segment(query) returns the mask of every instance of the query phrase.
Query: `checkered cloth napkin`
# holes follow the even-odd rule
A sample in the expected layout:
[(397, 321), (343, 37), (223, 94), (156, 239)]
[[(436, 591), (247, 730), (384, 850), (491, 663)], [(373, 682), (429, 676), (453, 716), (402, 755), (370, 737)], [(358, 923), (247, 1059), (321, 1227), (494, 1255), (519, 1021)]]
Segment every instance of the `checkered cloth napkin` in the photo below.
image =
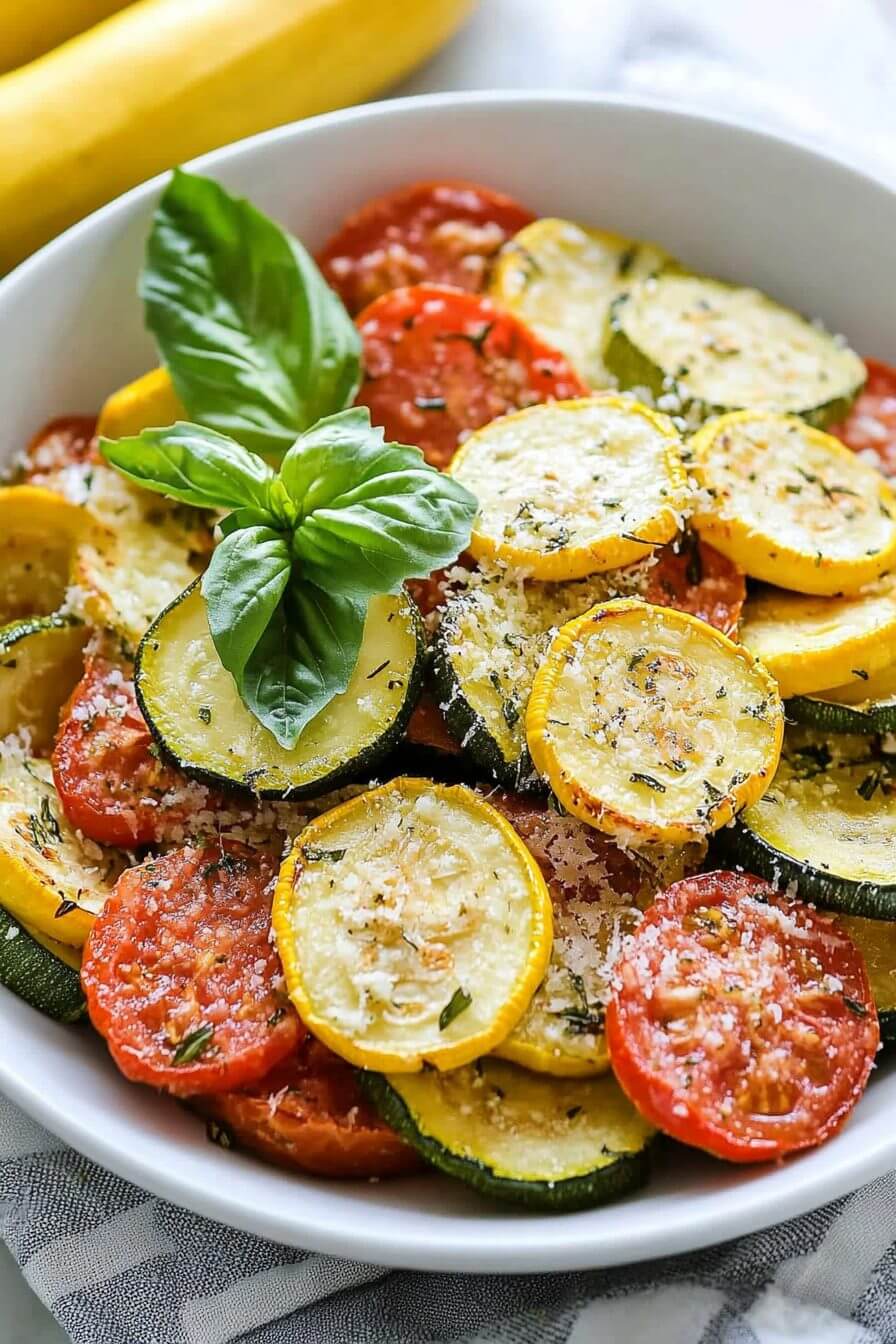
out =
[[(66, 1147), (0, 1096), (0, 1231), (34, 1290), (78, 1344), (430, 1344), (777, 1344), (896, 1344), (896, 1173), (812, 1214), (710, 1251), (622, 1269), (507, 1278), (400, 1272), (285, 1248), (198, 1218), (105, 1172)], [(784, 125), (896, 180), (896, 0), (591, 0), (490, 0), (480, 11), (476, 41), (467, 40), (461, 65), (451, 48), (409, 90), (492, 84), (549, 83), (565, 88), (605, 86), (710, 108), (766, 125)], [(0, 1344), (8, 1338), (0, 1303)]]

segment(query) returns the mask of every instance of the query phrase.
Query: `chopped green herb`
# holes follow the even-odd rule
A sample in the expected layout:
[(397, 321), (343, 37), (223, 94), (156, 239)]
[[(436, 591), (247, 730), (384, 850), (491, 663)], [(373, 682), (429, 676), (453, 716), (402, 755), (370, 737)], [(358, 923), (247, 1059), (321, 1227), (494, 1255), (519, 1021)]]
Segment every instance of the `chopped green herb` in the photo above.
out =
[(337, 862), (342, 860), (345, 856), (347, 852), (346, 848), (327, 849), (310, 846), (302, 846), (302, 853), (305, 859), (309, 862)]
[(848, 1010), (860, 1018), (866, 1018), (868, 1015), (868, 1009), (861, 1003), (844, 994), (842, 995), (843, 1001)]
[(454, 992), (451, 998), (442, 1010), (439, 1017), (439, 1031), (445, 1031), (456, 1018), (469, 1008), (472, 1002), (472, 996), (465, 991), (462, 987), (458, 987)]
[(172, 1060), (173, 1065), (178, 1066), (191, 1063), (199, 1058), (211, 1048), (215, 1029), (212, 1024), (205, 1024), (185, 1036), (176, 1047)]
[(212, 713), (211, 708), (207, 705), (201, 705), (198, 709), (198, 716), (201, 721), (207, 725), (211, 723)]
[(632, 772), (629, 777), (630, 782), (640, 783), (645, 785), (654, 791), (660, 793), (666, 793), (666, 786), (652, 776), (648, 774), (640, 772)]

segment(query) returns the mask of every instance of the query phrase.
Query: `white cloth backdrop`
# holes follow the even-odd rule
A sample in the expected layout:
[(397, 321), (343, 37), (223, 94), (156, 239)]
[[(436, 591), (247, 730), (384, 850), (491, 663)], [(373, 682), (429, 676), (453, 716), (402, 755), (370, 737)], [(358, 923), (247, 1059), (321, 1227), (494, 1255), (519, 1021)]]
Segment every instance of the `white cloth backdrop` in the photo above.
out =
[[(81, 1344), (223, 1344), (238, 1337), (248, 1343), (417, 1344), (420, 1340), (602, 1344), (896, 1344), (896, 1178), (885, 1178), (843, 1204), (721, 1251), (624, 1273), (494, 1281), (399, 1275), (284, 1251), (192, 1218), (90, 1168), (0, 1098), (0, 1227), (32, 1286)], [(896, 182), (896, 0), (481, 0), (481, 9), (464, 33), (396, 92), (495, 87), (607, 88), (714, 110), (764, 126), (784, 127)], [(32, 1296), (10, 1256), (0, 1258), (0, 1344), (60, 1344), (68, 1338)]]

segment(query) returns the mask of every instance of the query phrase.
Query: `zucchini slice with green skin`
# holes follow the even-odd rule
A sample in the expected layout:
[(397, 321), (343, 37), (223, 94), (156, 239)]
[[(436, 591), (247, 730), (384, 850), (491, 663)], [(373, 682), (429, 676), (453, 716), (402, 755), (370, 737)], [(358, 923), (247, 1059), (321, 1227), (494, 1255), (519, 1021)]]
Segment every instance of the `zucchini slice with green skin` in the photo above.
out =
[(614, 380), (605, 367), (601, 353), (603, 327), (612, 301), (636, 282), (662, 271), (672, 260), (662, 248), (603, 231), (586, 228), (566, 219), (540, 218), (523, 228), (501, 251), (493, 270), (489, 293), (500, 304), (518, 316), (548, 344), (562, 351), (592, 388), (613, 387)]
[(786, 708), (789, 717), (799, 723), (832, 733), (855, 733), (871, 735), (896, 732), (896, 664), (881, 672), (870, 675), (860, 668), (854, 671), (855, 681), (812, 696), (797, 696), (787, 701)]
[(649, 388), (663, 410), (678, 410), (693, 423), (726, 412), (745, 408), (795, 414), (822, 428), (843, 418), (864, 384), (867, 370), (857, 355), (828, 334), (756, 290), (703, 277), (666, 272), (634, 287), (611, 305), (605, 337), (604, 362), (623, 388)]
[(422, 622), (417, 607), (406, 595), (374, 597), (370, 602), (361, 650), (348, 688), (329, 703), (306, 727), (295, 749), (285, 750), (243, 704), (230, 675), (220, 662), (209, 632), (205, 605), (197, 581), (175, 599), (150, 626), (138, 650), (134, 682), (139, 705), (158, 743), (168, 757), (188, 774), (210, 784), (246, 788), (261, 798), (299, 798), (324, 792), (369, 771), (402, 737), (421, 687), (425, 650)]
[(788, 731), (778, 771), (766, 795), (742, 814), (735, 827), (724, 833), (723, 843), (745, 868), (783, 887), (794, 882), (801, 898), (826, 908), (874, 919), (896, 919), (896, 757), (883, 754), (869, 738), (843, 734), (832, 738), (805, 728)]
[(561, 1212), (592, 1207), (618, 1198), (645, 1184), (649, 1171), (648, 1149), (655, 1132), (624, 1095), (612, 1075), (583, 1079), (553, 1077), (533, 1073), (492, 1056), (451, 1072), (390, 1075), (359, 1073), (360, 1085), (386, 1121), (437, 1169), (475, 1188), (481, 1194), (546, 1212)]
[(864, 957), (868, 972), (869, 981), (878, 1015), (882, 1041), (896, 1042), (896, 922), (892, 921), (842, 915), (839, 920)]
[(431, 649), (433, 682), (448, 728), (470, 758), (501, 785), (515, 792), (545, 792), (545, 784), (535, 771), (526, 745), (525, 714), (534, 678), (557, 629), (595, 604), (623, 592), (635, 593), (643, 577), (640, 567), (563, 583), (527, 582), (506, 570), (486, 564), (470, 575), (466, 588), (447, 599)]
[(57, 955), (47, 946), (52, 940), (34, 936), (0, 907), (0, 983), (28, 1004), (55, 1020), (66, 1023), (72, 1022), (83, 1016), (86, 1010), (86, 1003), (81, 989), (79, 972), (70, 962)]
[(55, 615), (17, 621), (0, 629), (0, 738), (24, 728), (29, 732), (32, 749), (39, 753), (51, 745), (58, 723), (60, 709), (82, 674), (83, 666), (82, 652), (88, 636), (88, 629), (74, 617)]

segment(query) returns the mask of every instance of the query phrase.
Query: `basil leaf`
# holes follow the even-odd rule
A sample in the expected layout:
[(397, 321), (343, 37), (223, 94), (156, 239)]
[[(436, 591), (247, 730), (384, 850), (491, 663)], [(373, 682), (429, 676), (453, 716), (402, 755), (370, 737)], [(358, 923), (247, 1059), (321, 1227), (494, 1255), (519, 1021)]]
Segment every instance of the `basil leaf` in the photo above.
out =
[(383, 441), (383, 430), (370, 426), (367, 408), (358, 408), (329, 418), (298, 439), (282, 463), (280, 478), (300, 511), (300, 522), (293, 535), (293, 552), (300, 560), (304, 577), (329, 591), (360, 597), (396, 591), (407, 577), (424, 576), (455, 559), (468, 543), (477, 507), (476, 499), (463, 486), (425, 463), (419, 449)]
[(202, 580), (202, 592), (206, 601), (210, 633), (221, 661), (240, 689), (246, 663), (273, 617), (290, 577), (291, 559), (287, 538), (269, 527), (251, 526), (232, 531), (217, 545)]
[(237, 508), (248, 505), (269, 515), (270, 487), (275, 478), (273, 470), (259, 457), (224, 435), (192, 423), (179, 422), (169, 428), (145, 429), (138, 435), (115, 440), (100, 439), (100, 449), (106, 460), (129, 479), (144, 488), (200, 508)]
[(234, 437), (245, 446), (276, 459), (288, 449), (298, 432), (352, 401), (359, 382), (360, 338), (347, 312), (300, 243), (245, 200), (233, 197), (215, 181), (176, 169), (156, 208), (139, 286), (146, 317), (177, 392), (194, 420)]
[(245, 704), (286, 750), (294, 748), (305, 725), (347, 687), (359, 655), (367, 606), (353, 599), (330, 594), (294, 578), (245, 666), (241, 692)]

